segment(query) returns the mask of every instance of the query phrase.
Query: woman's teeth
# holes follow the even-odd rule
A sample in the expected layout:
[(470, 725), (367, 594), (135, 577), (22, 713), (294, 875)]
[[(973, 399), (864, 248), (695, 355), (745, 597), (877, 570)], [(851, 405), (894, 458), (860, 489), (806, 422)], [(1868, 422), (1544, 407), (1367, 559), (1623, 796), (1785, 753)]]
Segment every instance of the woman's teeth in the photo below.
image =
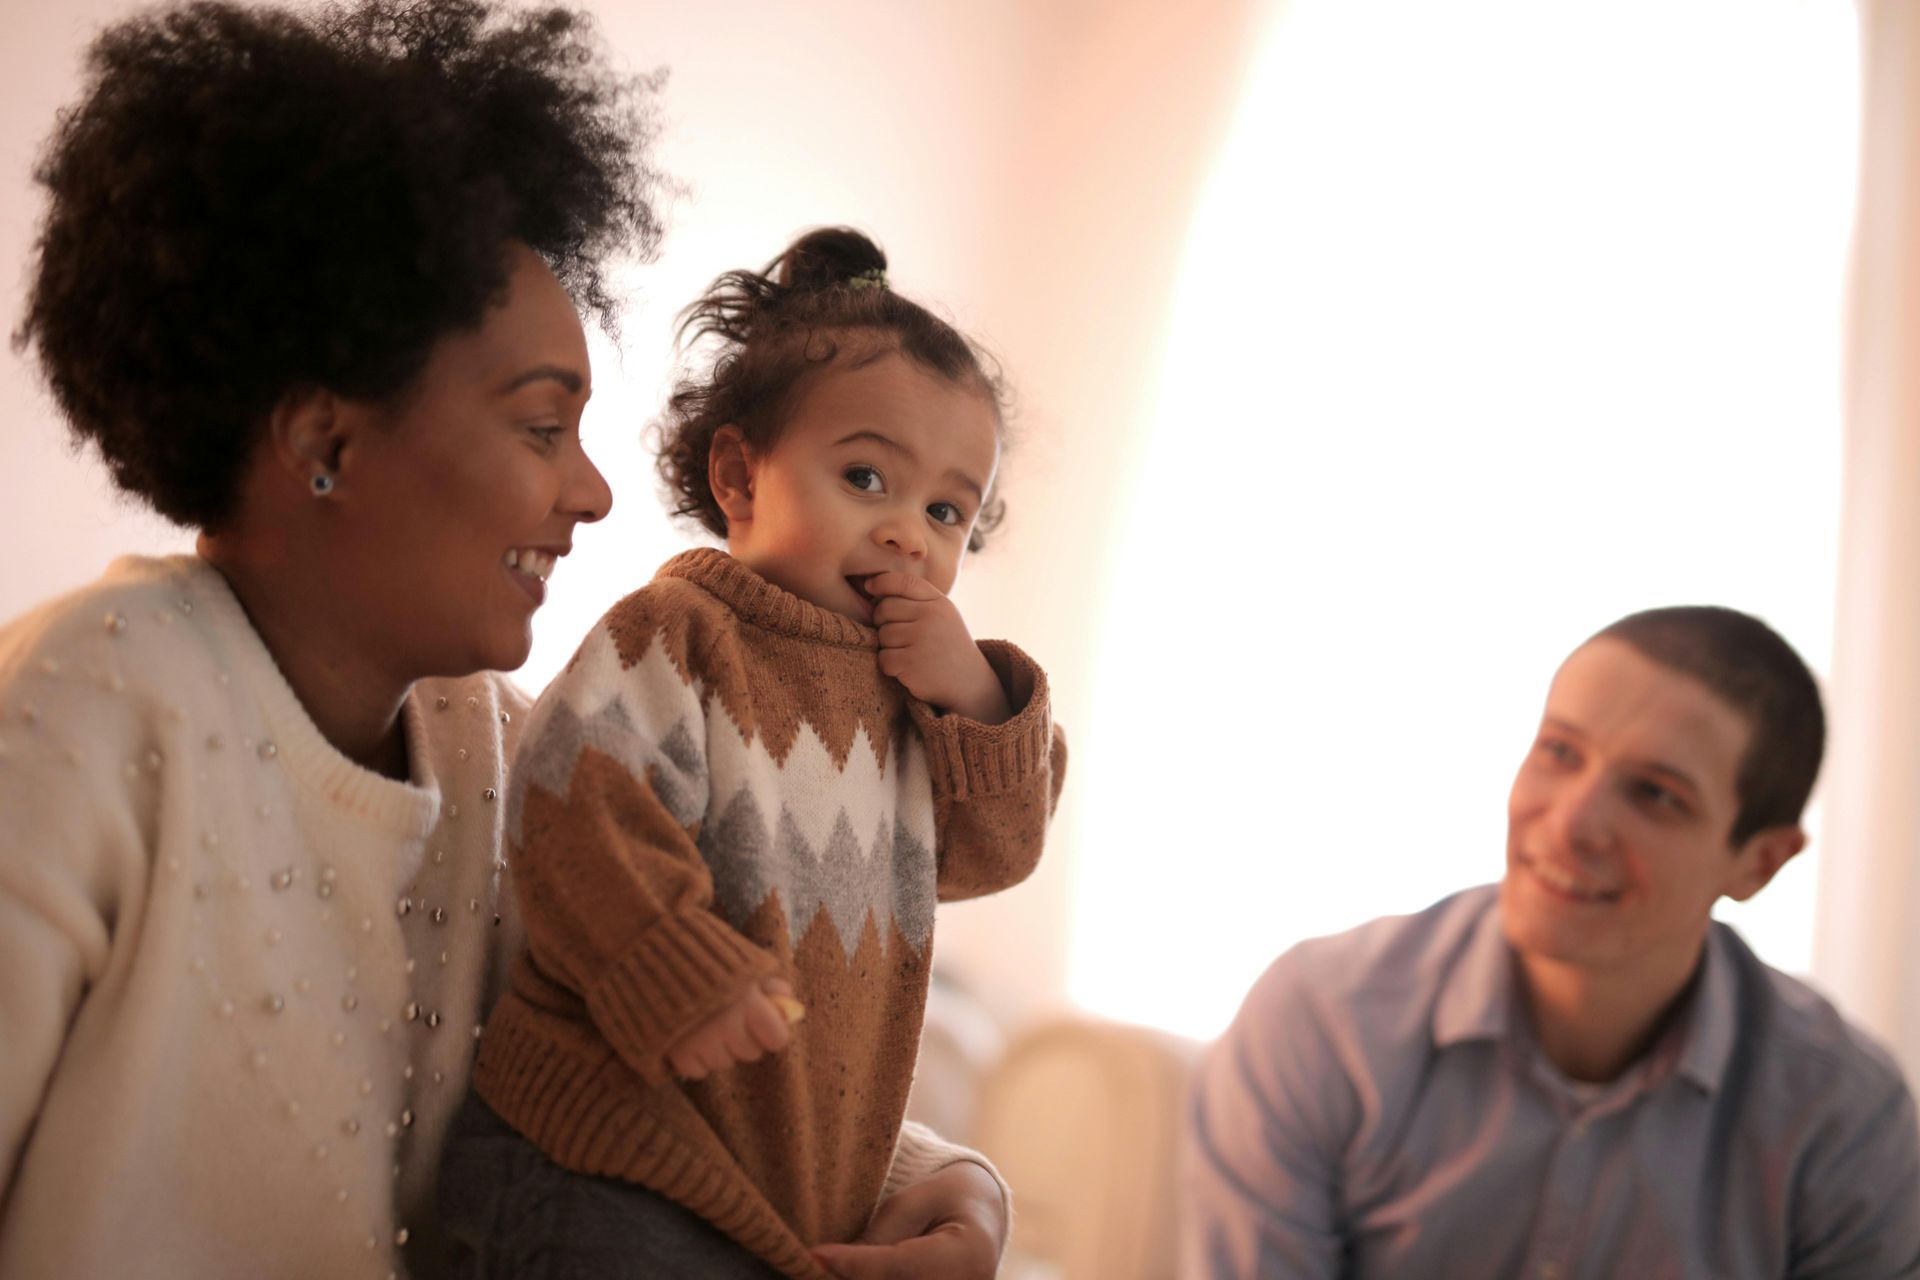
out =
[(527, 574), (543, 582), (549, 578), (555, 563), (555, 557), (549, 553), (534, 549), (515, 549), (507, 552), (505, 556), (505, 566)]

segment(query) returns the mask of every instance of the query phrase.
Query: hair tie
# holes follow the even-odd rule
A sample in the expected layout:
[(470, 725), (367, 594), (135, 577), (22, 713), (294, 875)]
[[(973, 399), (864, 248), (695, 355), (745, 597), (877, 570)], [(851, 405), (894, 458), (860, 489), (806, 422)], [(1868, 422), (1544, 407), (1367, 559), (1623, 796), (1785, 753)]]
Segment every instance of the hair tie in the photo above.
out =
[(882, 268), (872, 268), (850, 277), (847, 282), (848, 287), (855, 289), (874, 288), (888, 288), (887, 274)]

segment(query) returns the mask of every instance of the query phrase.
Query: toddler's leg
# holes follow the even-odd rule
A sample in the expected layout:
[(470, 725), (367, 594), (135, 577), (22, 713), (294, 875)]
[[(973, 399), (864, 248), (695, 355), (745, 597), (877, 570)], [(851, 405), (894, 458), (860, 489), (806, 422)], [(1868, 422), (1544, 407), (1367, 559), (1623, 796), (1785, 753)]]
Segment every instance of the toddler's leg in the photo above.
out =
[(665, 1277), (698, 1277), (702, 1280), (779, 1280), (779, 1273), (693, 1213), (645, 1189), (625, 1182), (574, 1173), (554, 1164), (471, 1093), (456, 1119), (445, 1150), (440, 1183), (440, 1208), (455, 1258), (454, 1275), (463, 1280), (646, 1280)]

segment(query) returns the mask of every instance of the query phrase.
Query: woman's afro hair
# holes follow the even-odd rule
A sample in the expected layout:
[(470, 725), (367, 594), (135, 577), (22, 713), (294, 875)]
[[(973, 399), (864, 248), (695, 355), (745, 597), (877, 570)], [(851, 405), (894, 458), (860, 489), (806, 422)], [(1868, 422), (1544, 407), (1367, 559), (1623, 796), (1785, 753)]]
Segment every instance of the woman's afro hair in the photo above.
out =
[(614, 72), (582, 14), (562, 8), (519, 9), (483, 0), (369, 0), (296, 12), (205, 0), (138, 15), (107, 27), (90, 46), (83, 97), (60, 117), (34, 174), (49, 196), (16, 349), (31, 349), (78, 442), (96, 443), (118, 484), (180, 524), (213, 530), (233, 515), (241, 473), (269, 411), (290, 391), (315, 387), (370, 401), (395, 395), (420, 371), (438, 337), (475, 325), (506, 286), (506, 244), (521, 241), (540, 254), (578, 303), (611, 331), (615, 306), (603, 269), (614, 255), (650, 256), (661, 231), (652, 202), (661, 182), (647, 159), (658, 78)]

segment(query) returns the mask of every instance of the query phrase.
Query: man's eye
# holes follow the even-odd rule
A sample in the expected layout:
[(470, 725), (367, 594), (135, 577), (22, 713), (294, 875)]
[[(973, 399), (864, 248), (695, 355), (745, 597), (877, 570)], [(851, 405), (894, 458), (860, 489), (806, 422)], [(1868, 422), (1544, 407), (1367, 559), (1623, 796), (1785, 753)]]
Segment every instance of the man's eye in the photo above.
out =
[(1569, 744), (1561, 740), (1550, 738), (1543, 738), (1538, 741), (1537, 750), (1558, 764), (1571, 764), (1575, 758), (1575, 753)]
[(855, 488), (865, 492), (880, 492), (883, 488), (883, 479), (877, 470), (868, 466), (856, 466), (847, 468), (843, 475), (847, 482)]
[(964, 516), (958, 507), (951, 503), (943, 502), (938, 502), (929, 506), (928, 511), (938, 522), (951, 526), (957, 526), (964, 523)]
[(1679, 812), (1686, 812), (1685, 802), (1678, 793), (1667, 787), (1651, 780), (1641, 779), (1632, 784), (1633, 792), (1637, 797), (1658, 808)]

